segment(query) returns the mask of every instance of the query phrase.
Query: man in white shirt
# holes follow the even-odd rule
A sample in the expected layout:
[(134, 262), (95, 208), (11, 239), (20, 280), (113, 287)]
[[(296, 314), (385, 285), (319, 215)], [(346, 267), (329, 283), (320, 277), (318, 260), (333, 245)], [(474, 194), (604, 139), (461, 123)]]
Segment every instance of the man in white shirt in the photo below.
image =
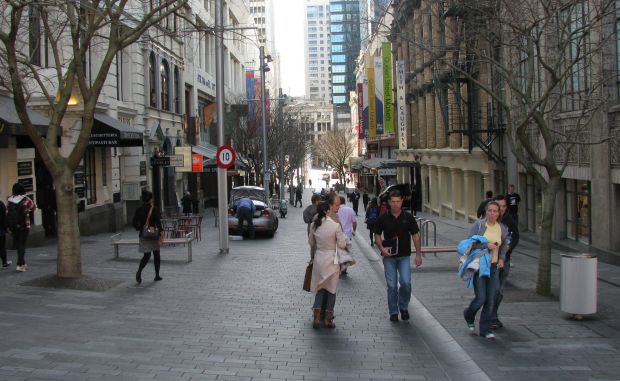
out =
[[(357, 218), (355, 213), (353, 209), (345, 204), (345, 198), (342, 196), (340, 196), (340, 200), (341, 204), (337, 212), (339, 221), (343, 229), (344, 234), (348, 242), (348, 246), (352, 245), (351, 244), (353, 234), (354, 235), (357, 228)], [(341, 272), (342, 276), (347, 274), (346, 268)]]

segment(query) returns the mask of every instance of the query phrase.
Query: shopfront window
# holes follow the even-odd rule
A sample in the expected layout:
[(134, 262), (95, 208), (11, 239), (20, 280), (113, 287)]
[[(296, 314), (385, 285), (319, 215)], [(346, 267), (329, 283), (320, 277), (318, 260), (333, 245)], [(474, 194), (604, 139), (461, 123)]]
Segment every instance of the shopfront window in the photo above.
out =
[(94, 204), (97, 202), (96, 191), (96, 147), (91, 147), (86, 150), (84, 157), (84, 169), (85, 195), (87, 204)]
[(589, 196), (590, 194), (590, 184), (588, 181), (566, 180), (565, 186), (566, 218), (566, 227), (567, 237), (586, 244), (591, 244), (591, 215), (589, 206), (590, 202)]

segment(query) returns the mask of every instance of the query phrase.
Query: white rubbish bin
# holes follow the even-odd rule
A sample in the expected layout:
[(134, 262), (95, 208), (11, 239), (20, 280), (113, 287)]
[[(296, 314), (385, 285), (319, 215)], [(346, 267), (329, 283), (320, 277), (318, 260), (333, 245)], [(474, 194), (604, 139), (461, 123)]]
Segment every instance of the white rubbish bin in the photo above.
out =
[(561, 254), (561, 277), (560, 306), (562, 311), (571, 314), (575, 315), (575, 318), (581, 318), (581, 315), (595, 314), (597, 310), (597, 259), (596, 255), (590, 254)]

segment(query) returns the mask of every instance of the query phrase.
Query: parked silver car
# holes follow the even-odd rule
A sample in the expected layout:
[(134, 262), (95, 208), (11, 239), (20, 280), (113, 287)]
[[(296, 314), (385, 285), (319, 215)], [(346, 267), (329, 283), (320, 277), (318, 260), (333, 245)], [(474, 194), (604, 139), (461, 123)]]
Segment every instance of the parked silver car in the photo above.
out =
[(238, 219), (236, 215), (236, 209), (240, 199), (245, 198), (251, 199), (256, 209), (254, 213), (253, 223), (256, 233), (263, 232), (269, 237), (273, 237), (278, 227), (279, 222), (276, 214), (270, 204), (267, 194), (263, 188), (254, 186), (242, 186), (236, 187), (231, 190), (229, 206), (228, 207), (228, 227), (230, 234), (235, 234), (238, 228)]

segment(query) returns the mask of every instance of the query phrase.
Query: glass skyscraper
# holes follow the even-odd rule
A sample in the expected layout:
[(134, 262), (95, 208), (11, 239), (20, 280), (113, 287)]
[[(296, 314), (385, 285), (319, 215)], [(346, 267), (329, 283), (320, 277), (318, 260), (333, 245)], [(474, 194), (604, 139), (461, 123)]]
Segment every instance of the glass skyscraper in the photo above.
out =
[(336, 106), (346, 106), (348, 109), (349, 96), (349, 92), (356, 90), (356, 80), (355, 76), (356, 60), (360, 51), (360, 0), (330, 0), (330, 11), (331, 67), (332, 97), (332, 103)]

